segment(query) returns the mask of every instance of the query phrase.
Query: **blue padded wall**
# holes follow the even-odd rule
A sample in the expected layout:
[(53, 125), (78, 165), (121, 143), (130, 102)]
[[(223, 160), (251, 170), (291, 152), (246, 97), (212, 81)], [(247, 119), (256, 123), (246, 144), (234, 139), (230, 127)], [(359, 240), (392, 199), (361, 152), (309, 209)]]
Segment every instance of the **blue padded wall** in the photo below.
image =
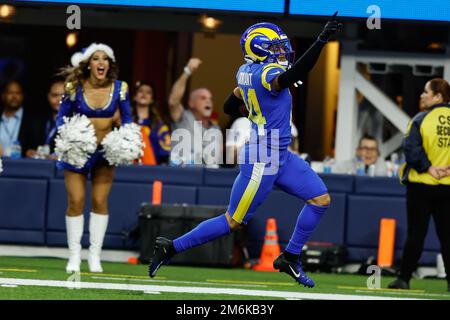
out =
[[(350, 246), (373, 248), (378, 246), (380, 220), (383, 218), (391, 218), (396, 219), (397, 223), (396, 228), (396, 238), (395, 247), (398, 249), (403, 248), (406, 238), (406, 200), (402, 197), (385, 197), (350, 195), (348, 197), (349, 201), (347, 223), (347, 236), (346, 243)], [(434, 228), (434, 223), (432, 222), (429, 227), (429, 231), (425, 241), (424, 250), (439, 250), (439, 243)]]
[(197, 167), (192, 167), (184, 168), (168, 166), (123, 166), (116, 169), (115, 181), (122, 182), (130, 182), (151, 183), (155, 180), (160, 180), (165, 184), (194, 186), (203, 184), (203, 168)]
[(400, 184), (397, 178), (388, 179), (381, 177), (375, 177), (355, 176), (355, 188), (354, 192), (357, 194), (375, 195), (396, 196), (406, 196), (406, 187)]
[(38, 178), (45, 179), (49, 179), (54, 177), (56, 168), (55, 167), (55, 162), (48, 160), (38, 160), (20, 159), (2, 158), (3, 166), (3, 170), (2, 177), (12, 177), (30, 179)]
[[(405, 241), (406, 231), (406, 212), (405, 187), (399, 184), (398, 179), (328, 174), (320, 174), (332, 195), (332, 205), (310, 240), (343, 244), (348, 247), (350, 260), (362, 261), (371, 255), (376, 255), (378, 240), (380, 219), (384, 217), (397, 219), (396, 242), (396, 258), (399, 258)], [(62, 171), (56, 170), (54, 161), (22, 159), (3, 159), (4, 171), (0, 178), (0, 242), (66, 246), (65, 223), (65, 213), (67, 200)], [(128, 248), (130, 244), (123, 242), (122, 233), (133, 228), (138, 222), (137, 212), (143, 202), (151, 202), (153, 180), (163, 180), (163, 203), (218, 205), (226, 206), (229, 200), (232, 184), (239, 171), (235, 169), (184, 168), (165, 166), (131, 166), (118, 168), (110, 196), (110, 220), (105, 241), (105, 247), (119, 249)], [(275, 188), (257, 211), (248, 227), (248, 246), (252, 257), (258, 257), (263, 243), (267, 219), (274, 216), (277, 220), (279, 237), (282, 249), (287, 243), (295, 226), (297, 216), (304, 204), (302, 201)], [(435, 257), (440, 248), (434, 227), (434, 222), (431, 220), (421, 262), (435, 264)], [(88, 245), (88, 229), (90, 202), (89, 196), (86, 200), (84, 246)], [(90, 181), (86, 192), (90, 194)]]
[[(377, 248), (369, 248), (347, 247), (348, 255), (348, 259), (352, 261), (364, 262), (370, 257), (377, 257)], [(419, 261), (419, 264), (436, 265), (436, 258), (438, 252), (432, 251), (428, 251), (424, 250)], [(394, 255), (394, 264), (398, 265), (401, 260), (403, 251), (401, 250), (395, 250)]]
[[(253, 248), (250, 253), (254, 256), (258, 256), (264, 240), (267, 219), (272, 217), (276, 219), (279, 239), (281, 247), (284, 248), (287, 244), (295, 227), (298, 215), (305, 204), (303, 201), (291, 195), (289, 195), (281, 191), (275, 190), (270, 194), (268, 198), (258, 209), (248, 226), (249, 238), (249, 247)], [(345, 213), (346, 199), (344, 194), (331, 193), (332, 203), (310, 240), (310, 241), (329, 242), (340, 244), (344, 244), (345, 224)]]
[(334, 192), (349, 193), (353, 192), (354, 186), (354, 177), (349, 175), (335, 174), (319, 174), (320, 177), (326, 185), (329, 192)]
[(204, 185), (210, 186), (214, 186), (231, 187), (233, 184), (235, 179), (239, 173), (239, 170), (236, 168), (230, 168), (218, 170), (216, 169), (208, 169), (208, 168), (204, 170)]
[(11, 243), (15, 242), (26, 243), (43, 244), (45, 239), (45, 218), (47, 202), (47, 192), (48, 182), (45, 180), (23, 179), (6, 178), (2, 177), (0, 180), (0, 229), (2, 232), (0, 235), (0, 241)]
[[(113, 247), (118, 243), (117, 238), (121, 236), (124, 231), (129, 231), (137, 225), (138, 219), (138, 212), (143, 202), (151, 202), (152, 194), (152, 184), (127, 183), (115, 182), (112, 187), (109, 199), (109, 204), (110, 216), (105, 243), (105, 247)], [(50, 182), (48, 217), (48, 222), (47, 227), (49, 232), (47, 239), (49, 245), (66, 245), (65, 230), (65, 212), (67, 205), (67, 194), (65, 189), (63, 180), (55, 179)], [(196, 188), (184, 186), (163, 186), (163, 194), (162, 201), (165, 203), (183, 203), (194, 204), (196, 201)], [(89, 213), (91, 210), (91, 201), (90, 199), (91, 187), (90, 181), (87, 185), (85, 209), (84, 211), (85, 219), (85, 235), (88, 231)], [(87, 238), (82, 242), (88, 243)]]

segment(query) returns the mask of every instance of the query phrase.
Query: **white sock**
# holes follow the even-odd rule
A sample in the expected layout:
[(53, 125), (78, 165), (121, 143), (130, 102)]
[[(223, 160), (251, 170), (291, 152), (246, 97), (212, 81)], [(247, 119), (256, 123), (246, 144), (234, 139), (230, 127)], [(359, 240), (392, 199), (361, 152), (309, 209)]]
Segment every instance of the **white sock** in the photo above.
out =
[(89, 250), (90, 254), (96, 257), (100, 257), (101, 252), (104, 238), (106, 231), (109, 219), (109, 215), (101, 214), (97, 214), (91, 211), (90, 216), (89, 228), (90, 238), (90, 245)]
[(66, 220), (67, 240), (69, 249), (70, 257), (77, 257), (75, 258), (81, 257), (81, 250), (82, 248), (81, 243), (81, 239), (83, 234), (84, 224), (84, 218), (83, 214), (78, 216), (66, 216)]

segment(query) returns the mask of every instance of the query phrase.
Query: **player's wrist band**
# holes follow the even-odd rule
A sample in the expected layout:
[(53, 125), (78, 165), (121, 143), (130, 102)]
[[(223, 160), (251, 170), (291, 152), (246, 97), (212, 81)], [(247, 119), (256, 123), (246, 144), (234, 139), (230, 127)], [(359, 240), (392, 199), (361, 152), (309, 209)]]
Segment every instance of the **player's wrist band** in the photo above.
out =
[(185, 66), (184, 69), (184, 73), (188, 75), (189, 76), (193, 75), (192, 74), (192, 72), (188, 66)]

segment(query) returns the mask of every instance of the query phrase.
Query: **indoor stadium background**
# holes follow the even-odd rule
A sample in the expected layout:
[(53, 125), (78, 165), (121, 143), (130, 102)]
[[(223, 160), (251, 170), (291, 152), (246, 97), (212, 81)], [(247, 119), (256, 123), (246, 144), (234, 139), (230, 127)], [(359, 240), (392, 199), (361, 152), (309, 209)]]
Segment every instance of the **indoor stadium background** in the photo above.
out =
[[(441, 248), (431, 221), (413, 290), (402, 293), (367, 287), (367, 266), (376, 264), (381, 249), (381, 219), (395, 219), (392, 265), (383, 266), (381, 288), (385, 288), (398, 267), (406, 237), (406, 191), (395, 172), (383, 177), (347, 174), (323, 173), (326, 158), (344, 159), (354, 154), (358, 138), (356, 129), (349, 125), (358, 118), (357, 95), (363, 95), (369, 100), (375, 113), (383, 112), (384, 125), (380, 143), (382, 157), (388, 162), (394, 153), (401, 155), (401, 141), (408, 121), (420, 110), (419, 97), (426, 82), (438, 76), (450, 81), (450, 8), (446, 0), (370, 0), (365, 1), (327, 0), (203, 1), (130, 0), (32, 1), (0, 1), (0, 86), (16, 78), (24, 85), (25, 106), (38, 116), (48, 113), (46, 96), (50, 79), (60, 68), (69, 64), (71, 55), (94, 42), (106, 43), (114, 49), (120, 70), (119, 78), (131, 84), (144, 80), (153, 84), (161, 115), (168, 116), (167, 100), (172, 86), (191, 57), (198, 57), (204, 62), (190, 80), (186, 91), (206, 86), (213, 94), (215, 120), (224, 131), (232, 122), (221, 107), (236, 83), (235, 72), (244, 61), (239, 41), (244, 30), (255, 22), (268, 21), (280, 25), (290, 38), (299, 58), (315, 40), (329, 17), (337, 10), (345, 29), (327, 45), (305, 84), (291, 90), (293, 98), (293, 122), (298, 130), (299, 152), (310, 160), (329, 189), (332, 199), (331, 207), (311, 239), (318, 247), (330, 245), (345, 251), (345, 263), (329, 270), (311, 271), (318, 285), (313, 291), (298, 287), (287, 277), (276, 273), (248, 270), (261, 256), (268, 218), (275, 218), (279, 243), (283, 250), (288, 242), (303, 202), (277, 189), (273, 191), (243, 232), (234, 237), (231, 250), (225, 241), (188, 257), (161, 271), (156, 279), (147, 278), (146, 264), (135, 264), (143, 239), (148, 240), (140, 226), (139, 212), (144, 203), (151, 204), (155, 197), (155, 187), (161, 192), (161, 203), (182, 207), (208, 206), (227, 207), (233, 180), (239, 171), (235, 168), (182, 167), (167, 165), (118, 167), (109, 201), (111, 215), (104, 243), (104, 274), (96, 275), (81, 271), (81, 282), (105, 284), (81, 290), (67, 290), (64, 284), (72, 281), (64, 271), (67, 249), (64, 214), (67, 203), (62, 172), (49, 160), (3, 158), (3, 171), (0, 178), (0, 299), (227, 299), (232, 298), (257, 299), (331, 299), (406, 298), (449, 299), (443, 280), (437, 281), (437, 258)], [(70, 15), (66, 10), (71, 3), (81, 7), (81, 30), (69, 30), (65, 24)], [(372, 4), (381, 8), (381, 29), (369, 29), (367, 19), (374, 14), (368, 9)], [(85, 250), (89, 242), (86, 230), (82, 240)], [(260, 296), (251, 290), (273, 292)], [(369, 83), (357, 82), (361, 74)], [(87, 217), (90, 204), (88, 199), (85, 212)]]

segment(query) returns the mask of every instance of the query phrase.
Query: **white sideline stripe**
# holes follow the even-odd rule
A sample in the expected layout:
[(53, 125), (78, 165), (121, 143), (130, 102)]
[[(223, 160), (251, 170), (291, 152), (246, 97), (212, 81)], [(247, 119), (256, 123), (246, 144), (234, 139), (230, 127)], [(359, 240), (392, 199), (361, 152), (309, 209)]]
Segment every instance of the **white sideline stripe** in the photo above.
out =
[(152, 291), (144, 291), (144, 294), (162, 294), (160, 292)]
[[(0, 256), (27, 257), (47, 257), (67, 259), (69, 255), (68, 247), (54, 247), (32, 246), (10, 245), (0, 245)], [(103, 249), (102, 252), (102, 261), (111, 262), (127, 262), (129, 257), (134, 256), (136, 257), (140, 255), (138, 252), (129, 250), (113, 250)], [(86, 261), (89, 253), (88, 249), (83, 249), (81, 253), (81, 258)]]
[(227, 286), (248, 287), (257, 287), (264, 288), (268, 287), (266, 285), (250, 284), (227, 284), (223, 283), (207, 282), (209, 283), (201, 282), (182, 281), (174, 280), (164, 280), (144, 279), (122, 278), (113, 277), (95, 276), (89, 276), (94, 279), (107, 280), (135, 281), (140, 282), (162, 282), (166, 283), (183, 284), (188, 284), (209, 285)]
[(364, 296), (340, 294), (303, 293), (301, 292), (277, 291), (271, 291), (239, 289), (214, 288), (204, 287), (182, 287), (170, 286), (148, 285), (120, 284), (87, 282), (79, 282), (75, 283), (71, 281), (42, 280), (28, 279), (4, 278), (0, 278), (0, 284), (26, 285), (31, 286), (59, 287), (66, 288), (73, 287), (74, 285), (78, 288), (135, 291), (165, 292), (180, 293), (223, 294), (247, 296), (256, 296), (272, 298), (286, 298), (332, 300), (418, 300), (409, 298), (398, 298), (375, 296)]
[[(400, 292), (388, 291), (384, 291), (380, 290), (381, 293), (397, 295), (413, 295), (418, 296), (437, 297), (443, 297), (450, 298), (450, 294), (441, 294), (427, 293), (417, 292), (419, 293), (409, 292)], [(355, 290), (355, 292), (362, 293), (366, 293), (369, 291), (367, 290)]]

